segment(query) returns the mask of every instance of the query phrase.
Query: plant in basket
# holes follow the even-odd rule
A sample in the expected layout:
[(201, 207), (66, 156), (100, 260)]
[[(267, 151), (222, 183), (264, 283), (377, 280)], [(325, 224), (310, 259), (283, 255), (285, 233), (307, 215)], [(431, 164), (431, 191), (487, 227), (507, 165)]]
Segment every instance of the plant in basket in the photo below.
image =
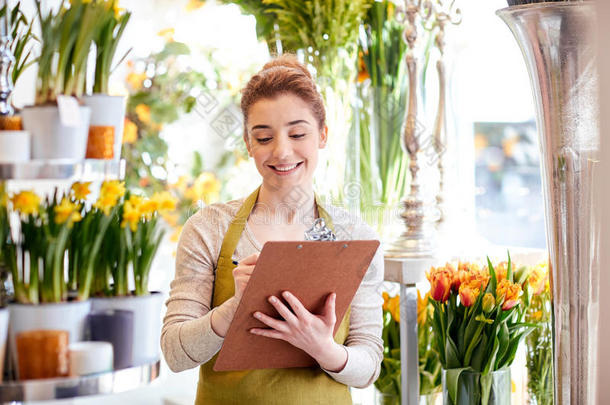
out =
[(510, 404), (511, 381), (509, 368), (513, 361), (520, 343), (536, 326), (523, 321), (526, 308), (522, 300), (522, 283), (527, 275), (525, 267), (515, 272), (509, 256), (508, 262), (495, 268), (489, 260), (486, 268), (473, 263), (460, 263), (456, 269), (451, 263), (443, 267), (431, 268), (427, 275), (430, 286), (431, 302), (434, 308), (433, 323), (435, 343), (443, 369), (443, 393), (446, 404)]

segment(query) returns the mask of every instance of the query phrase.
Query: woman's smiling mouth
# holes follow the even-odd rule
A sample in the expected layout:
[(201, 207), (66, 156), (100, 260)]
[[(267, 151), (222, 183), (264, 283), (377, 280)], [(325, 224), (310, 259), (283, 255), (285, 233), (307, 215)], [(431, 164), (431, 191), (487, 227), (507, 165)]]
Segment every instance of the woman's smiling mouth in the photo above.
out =
[(302, 161), (294, 164), (283, 164), (274, 166), (272, 165), (268, 165), (275, 173), (281, 175), (285, 175), (290, 174), (294, 172), (301, 166), (303, 162)]

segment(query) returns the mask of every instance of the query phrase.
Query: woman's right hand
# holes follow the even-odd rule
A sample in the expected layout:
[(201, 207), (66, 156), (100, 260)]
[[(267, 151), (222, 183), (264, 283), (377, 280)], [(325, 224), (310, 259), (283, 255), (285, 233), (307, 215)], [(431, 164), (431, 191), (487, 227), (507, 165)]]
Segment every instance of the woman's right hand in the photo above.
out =
[(252, 273), (254, 269), (256, 263), (260, 253), (256, 253), (247, 257), (240, 261), (238, 265), (234, 268), (233, 273), (235, 291), (234, 296), (237, 298), (238, 302), (241, 298)]

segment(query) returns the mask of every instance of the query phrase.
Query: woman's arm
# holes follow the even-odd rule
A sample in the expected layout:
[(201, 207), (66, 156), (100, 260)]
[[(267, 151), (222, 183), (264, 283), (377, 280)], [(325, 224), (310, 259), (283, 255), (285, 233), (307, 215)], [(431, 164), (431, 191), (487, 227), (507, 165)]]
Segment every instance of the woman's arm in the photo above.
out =
[[(381, 293), (384, 271), (383, 249), (380, 245), (362, 282), (355, 295), (351, 305), (350, 327), (348, 336), (344, 344), (347, 354), (347, 362), (339, 372), (325, 371), (338, 382), (357, 388), (365, 388), (376, 380), (380, 372), (380, 365), (383, 359), (383, 342), (381, 338), (382, 330), (382, 308), (383, 300)], [(353, 239), (379, 239), (368, 226), (365, 232)]]
[[(163, 321), (161, 337), (161, 347), (166, 360), (171, 370), (177, 372), (195, 367), (206, 362), (218, 352), (224, 339), (212, 330), (210, 309), (214, 280), (214, 254), (218, 249), (218, 238), (222, 239), (218, 215), (211, 207), (205, 207), (189, 219), (183, 229), (177, 251), (175, 277), (171, 284), (170, 296), (166, 303), (167, 311)], [(222, 305), (214, 309), (215, 320), (227, 318), (231, 319), (237, 305), (234, 299), (230, 299)]]

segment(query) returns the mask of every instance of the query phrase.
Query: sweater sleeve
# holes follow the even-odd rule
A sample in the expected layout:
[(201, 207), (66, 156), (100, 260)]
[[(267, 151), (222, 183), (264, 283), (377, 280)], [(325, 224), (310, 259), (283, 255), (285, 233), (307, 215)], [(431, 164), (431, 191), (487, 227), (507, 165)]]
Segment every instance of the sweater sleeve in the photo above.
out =
[[(351, 312), (349, 334), (344, 344), (348, 354), (348, 359), (343, 369), (338, 372), (332, 372), (325, 370), (329, 375), (337, 381), (356, 388), (365, 388), (374, 382), (379, 376), (381, 363), (383, 359), (383, 342), (381, 338), (383, 321), (382, 316), (382, 309), (383, 299), (381, 294), (384, 272), (384, 264), (383, 249), (380, 245), (357, 291), (351, 304)], [(360, 224), (350, 232), (354, 239), (379, 239), (375, 232), (366, 225)]]
[[(177, 372), (195, 367), (206, 362), (219, 351), (224, 339), (216, 334), (211, 326), (211, 304), (214, 279), (215, 258), (219, 249), (218, 242), (220, 227), (218, 215), (212, 206), (207, 206), (192, 216), (185, 224), (179, 242), (176, 257), (175, 277), (171, 283), (169, 297), (166, 303), (167, 311), (163, 321), (161, 336), (161, 347), (167, 363), (172, 371)], [(214, 312), (235, 304), (229, 300), (214, 310)]]

